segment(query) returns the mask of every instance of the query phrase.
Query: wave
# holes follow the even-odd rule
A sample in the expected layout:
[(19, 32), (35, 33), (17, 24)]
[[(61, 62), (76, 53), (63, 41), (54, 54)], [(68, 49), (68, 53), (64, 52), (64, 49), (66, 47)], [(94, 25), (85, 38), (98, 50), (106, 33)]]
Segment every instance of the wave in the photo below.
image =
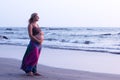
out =
[(67, 31), (72, 29), (64, 28), (53, 28), (47, 27), (42, 29), (49, 30), (67, 30)]
[[(120, 46), (120, 31), (119, 33), (120, 28), (100, 28), (92, 27), (94, 28), (83, 27), (75, 28), (77, 27), (67, 28), (66, 27), (60, 28), (56, 28), (42, 27), (41, 29), (43, 30), (45, 39), (43, 43), (44, 48), (45, 47), (48, 47), (60, 49), (64, 49), (77, 50), (96, 51), (100, 52), (98, 51), (113, 53), (111, 52), (115, 53), (116, 51), (116, 53), (120, 51), (119, 44)], [(4, 44), (19, 45), (23, 45), (27, 46), (27, 45), (29, 41), (29, 37), (27, 32), (27, 28), (16, 27), (16, 28), (9, 28), (0, 27), (0, 35), (3, 35), (7, 37), (8, 39), (0, 40), (0, 44)]]
[[(56, 49), (60, 49), (71, 50), (83, 51), (96, 52), (109, 53), (116, 54), (120, 54), (119, 50), (120, 50), (120, 48), (118, 49), (114, 48), (109, 48), (95, 47), (81, 47), (77, 48), (79, 47), (67, 46), (63, 46), (51, 45), (53, 46), (49, 45), (44, 45), (44, 47)], [(111, 51), (109, 50), (111, 49)], [(113, 52), (113, 50), (114, 50), (114, 51)]]

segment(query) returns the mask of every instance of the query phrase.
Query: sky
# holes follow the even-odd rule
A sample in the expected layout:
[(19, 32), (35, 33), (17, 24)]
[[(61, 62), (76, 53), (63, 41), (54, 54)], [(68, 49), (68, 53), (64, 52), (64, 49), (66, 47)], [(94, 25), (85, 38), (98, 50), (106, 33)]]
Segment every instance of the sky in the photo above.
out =
[(43, 27), (120, 27), (120, 0), (0, 0), (0, 18), (1, 18), (0, 22), (0, 26), (5, 27), (3, 26), (21, 27), (26, 27), (28, 24), (28, 20), (33, 12), (37, 12), (39, 14), (40, 18), (38, 24)]

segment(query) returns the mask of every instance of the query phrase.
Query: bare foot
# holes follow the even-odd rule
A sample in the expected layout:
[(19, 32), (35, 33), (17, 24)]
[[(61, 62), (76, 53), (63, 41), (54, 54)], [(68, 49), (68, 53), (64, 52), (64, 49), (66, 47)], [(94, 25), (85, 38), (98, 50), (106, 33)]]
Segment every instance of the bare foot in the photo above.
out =
[(34, 72), (29, 72), (28, 71), (27, 76), (34, 76), (33, 73)]
[(33, 73), (33, 75), (38, 76), (43, 76), (41, 74), (37, 73)]

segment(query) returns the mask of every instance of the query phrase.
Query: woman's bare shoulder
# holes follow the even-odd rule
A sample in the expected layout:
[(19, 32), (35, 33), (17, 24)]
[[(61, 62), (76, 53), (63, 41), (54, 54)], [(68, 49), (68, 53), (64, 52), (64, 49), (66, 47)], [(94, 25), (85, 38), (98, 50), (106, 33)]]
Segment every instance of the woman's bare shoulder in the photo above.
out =
[(33, 26), (32, 22), (31, 24), (28, 24), (28, 27), (32, 27)]
[(33, 28), (33, 24), (28, 24), (28, 28)]

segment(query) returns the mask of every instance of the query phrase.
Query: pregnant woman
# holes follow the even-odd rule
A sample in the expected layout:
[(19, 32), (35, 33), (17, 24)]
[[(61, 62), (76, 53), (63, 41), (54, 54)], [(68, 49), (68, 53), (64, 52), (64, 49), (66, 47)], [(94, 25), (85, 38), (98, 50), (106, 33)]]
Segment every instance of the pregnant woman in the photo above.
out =
[(39, 17), (37, 13), (33, 13), (30, 18), (29, 21), (28, 28), (28, 32), (30, 39), (30, 41), (28, 45), (22, 61), (21, 69), (24, 71), (25, 71), (25, 73), (29, 76), (40, 76), (40, 75), (37, 71), (37, 66), (39, 57), (41, 50), (42, 45), (41, 47), (41, 45), (43, 41), (44, 38), (43, 33), (40, 28), (38, 24), (37, 23), (39, 19)]

